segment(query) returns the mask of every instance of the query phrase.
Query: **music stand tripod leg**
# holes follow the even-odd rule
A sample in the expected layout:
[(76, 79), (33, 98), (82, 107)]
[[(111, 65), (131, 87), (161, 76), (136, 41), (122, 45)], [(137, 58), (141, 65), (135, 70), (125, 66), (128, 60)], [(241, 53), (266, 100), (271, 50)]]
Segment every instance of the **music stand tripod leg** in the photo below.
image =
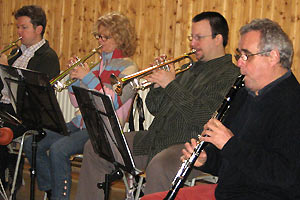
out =
[(30, 188), (30, 200), (34, 200), (35, 196), (35, 188), (36, 170), (36, 158), (38, 142), (46, 136), (46, 133), (44, 131), (40, 131), (36, 133), (38, 134), (33, 134), (32, 141), (32, 160), (30, 172), (31, 181)]

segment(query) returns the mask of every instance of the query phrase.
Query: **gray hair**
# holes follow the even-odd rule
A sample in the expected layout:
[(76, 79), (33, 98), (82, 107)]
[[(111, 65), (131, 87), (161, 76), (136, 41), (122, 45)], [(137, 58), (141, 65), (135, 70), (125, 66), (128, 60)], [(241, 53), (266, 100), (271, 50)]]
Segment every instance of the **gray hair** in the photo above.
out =
[(240, 28), (240, 34), (241, 36), (251, 31), (259, 31), (261, 34), (261, 39), (259, 45), (260, 52), (261, 51), (269, 52), (274, 49), (278, 49), (280, 56), (280, 61), (281, 65), (285, 68), (290, 69), (291, 67), (293, 56), (293, 45), (287, 34), (283, 31), (279, 24), (269, 19), (265, 18), (266, 19), (255, 19), (253, 20), (249, 23)]

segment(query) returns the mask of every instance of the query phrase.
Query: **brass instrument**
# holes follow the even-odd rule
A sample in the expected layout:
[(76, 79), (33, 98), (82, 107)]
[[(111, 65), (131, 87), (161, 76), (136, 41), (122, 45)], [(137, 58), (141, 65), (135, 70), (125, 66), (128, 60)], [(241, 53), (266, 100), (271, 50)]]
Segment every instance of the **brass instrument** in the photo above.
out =
[(176, 73), (177, 74), (183, 72), (187, 70), (192, 66), (193, 62), (193, 60), (190, 55), (194, 54), (197, 51), (193, 49), (192, 51), (174, 59), (167, 61), (164, 62), (160, 64), (155, 65), (135, 73), (126, 76), (122, 78), (117, 77), (113, 74), (111, 74), (110, 80), (114, 90), (118, 96), (122, 95), (122, 91), (124, 86), (128, 83), (130, 83), (132, 87), (136, 90), (143, 90), (153, 84), (152, 82), (146, 81), (140, 82), (140, 79), (152, 73), (153, 70), (159, 69), (161, 68), (168, 71), (169, 69), (168, 65), (176, 63), (181, 61), (185, 59), (189, 59), (190, 61), (186, 67), (184, 68), (179, 68), (175, 69)]
[(7, 56), (7, 60), (9, 60), (17, 55), (20, 50), (19, 46), (18, 46), (17, 42), (23, 38), (21, 37), (18, 38), (18, 39), (12, 42), (1, 50), (0, 52), (0, 56), (7, 51), (14, 47), (18, 48), (17, 49), (15, 53), (11, 55), (9, 55)]
[[(83, 63), (96, 53), (99, 53), (99, 49), (103, 48), (102, 47), (102, 45), (101, 45), (96, 48), (93, 49), (88, 55), (81, 59), (78, 58), (77, 61), (64, 71), (62, 72), (56, 77), (50, 80), (50, 85), (53, 86), (56, 91), (60, 92), (67, 88), (78, 79), (75, 79), (75, 78), (67, 80), (65, 83), (61, 83), (60, 81), (69, 74), (69, 72), (75, 68), (76, 66), (80, 66), (84, 64)], [(96, 63), (89, 66), (90, 69), (94, 68), (100, 61), (96, 62)]]

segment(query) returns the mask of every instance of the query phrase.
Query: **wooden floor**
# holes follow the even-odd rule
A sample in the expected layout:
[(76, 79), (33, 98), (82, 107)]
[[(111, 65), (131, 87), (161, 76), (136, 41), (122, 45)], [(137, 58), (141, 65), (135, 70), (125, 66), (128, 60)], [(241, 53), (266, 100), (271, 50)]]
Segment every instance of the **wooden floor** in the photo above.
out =
[[(29, 200), (30, 198), (30, 178), (29, 165), (26, 161), (23, 172), (24, 183), (25, 183), (18, 192), (17, 195), (17, 200)], [(114, 183), (113, 184), (111, 188), (110, 199), (111, 200), (124, 200), (125, 196), (125, 188), (124, 184), (121, 180)], [(78, 179), (79, 175), (79, 168), (77, 167), (72, 167), (72, 184), (71, 195), (70, 200), (74, 200), (77, 188)], [(43, 200), (44, 198), (44, 193), (38, 190), (36, 184), (35, 195), (35, 200)]]

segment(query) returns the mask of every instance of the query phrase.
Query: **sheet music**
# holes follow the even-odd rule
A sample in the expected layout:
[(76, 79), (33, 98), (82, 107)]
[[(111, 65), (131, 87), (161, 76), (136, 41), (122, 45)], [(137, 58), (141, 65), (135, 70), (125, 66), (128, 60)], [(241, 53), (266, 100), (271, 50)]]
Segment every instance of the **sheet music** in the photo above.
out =
[[(123, 165), (125, 165), (122, 156), (117, 147), (117, 145), (118, 145), (115, 137), (114, 134), (110, 134), (113, 133), (113, 129), (112, 128), (108, 117), (104, 115), (102, 115), (102, 119), (104, 123), (106, 128), (107, 128), (107, 132), (106, 133), (108, 137), (107, 137), (113, 153), (114, 155), (115, 160), (119, 163)], [(100, 97), (95, 96), (94, 101), (95, 99), (95, 105), (98, 111), (99, 111), (106, 114), (108, 113), (105, 109), (104, 103)]]

